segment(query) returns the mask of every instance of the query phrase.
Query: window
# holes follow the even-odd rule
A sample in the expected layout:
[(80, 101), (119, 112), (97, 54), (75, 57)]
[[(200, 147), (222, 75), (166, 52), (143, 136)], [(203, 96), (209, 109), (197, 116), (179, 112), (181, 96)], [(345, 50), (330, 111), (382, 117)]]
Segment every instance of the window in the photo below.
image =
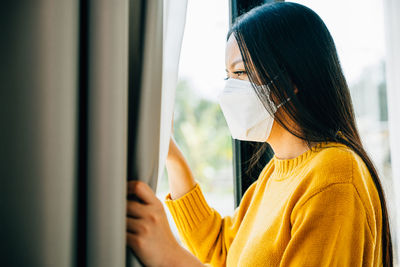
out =
[[(225, 50), (226, 36), (229, 26), (229, 10), (228, 1), (219, 1), (208, 0), (204, 1), (188, 1), (185, 30), (182, 45), (178, 83), (176, 94), (174, 122), (174, 137), (189, 163), (195, 177), (202, 189), (208, 204), (223, 216), (232, 215), (234, 210), (232, 166), (232, 140), (224, 118), (217, 101), (217, 95), (223, 88), (225, 75)], [(166, 171), (157, 188), (157, 195), (162, 201), (169, 191)], [(177, 230), (170, 214), (166, 212), (173, 232), (177, 238)]]

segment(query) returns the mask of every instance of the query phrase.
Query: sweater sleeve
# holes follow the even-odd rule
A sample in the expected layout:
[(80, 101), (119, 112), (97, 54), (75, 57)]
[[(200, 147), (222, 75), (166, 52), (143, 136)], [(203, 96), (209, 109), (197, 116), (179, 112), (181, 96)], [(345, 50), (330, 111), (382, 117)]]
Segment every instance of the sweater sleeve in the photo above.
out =
[(249, 205), (258, 181), (255, 181), (246, 191), (239, 205), (235, 210), (233, 216), (226, 216), (222, 218), (218, 212), (209, 206), (205, 199), (199, 184), (197, 183), (193, 189), (178, 199), (171, 200), (170, 192), (165, 198), (165, 203), (171, 214), (177, 227), (179, 235), (186, 248), (190, 251), (203, 263), (211, 264), (211, 266), (225, 266), (227, 253), (241, 223)]
[(356, 189), (352, 183), (339, 183), (332, 184), (312, 195), (298, 208), (294, 207), (291, 217), (291, 238), (284, 252), (280, 266), (364, 266), (363, 262), (373, 262), (374, 239), (367, 218), (363, 204), (357, 193)]

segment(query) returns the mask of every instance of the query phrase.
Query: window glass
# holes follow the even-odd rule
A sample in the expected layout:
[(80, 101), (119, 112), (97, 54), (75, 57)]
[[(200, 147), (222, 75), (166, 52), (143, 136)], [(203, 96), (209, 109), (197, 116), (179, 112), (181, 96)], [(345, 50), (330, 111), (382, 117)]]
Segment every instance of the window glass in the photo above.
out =
[(326, 24), (335, 42), (343, 70), (350, 89), (358, 126), (364, 146), (375, 164), (385, 191), (390, 216), (392, 231), (392, 240), (394, 247), (395, 259), (397, 250), (396, 216), (395, 201), (390, 155), (386, 87), (385, 72), (385, 45), (383, 9), (383, 1), (379, 0), (327, 0), (323, 1), (313, 0), (294, 0), (294, 1), (309, 7), (317, 13)]
[[(204, 1), (188, 1), (186, 21), (181, 53), (175, 106), (174, 125), (174, 135), (177, 142), (186, 157), (196, 179), (199, 183), (209, 205), (216, 210), (223, 216), (232, 215), (234, 210), (231, 137), (223, 115), (217, 102), (217, 95), (223, 88), (225, 75), (225, 50), (226, 36), (229, 26), (229, 10), (228, 1), (202, 0)], [(166, 171), (157, 188), (157, 196), (163, 201), (169, 189)], [(165, 206), (170, 225), (176, 237), (177, 230), (168, 210)]]

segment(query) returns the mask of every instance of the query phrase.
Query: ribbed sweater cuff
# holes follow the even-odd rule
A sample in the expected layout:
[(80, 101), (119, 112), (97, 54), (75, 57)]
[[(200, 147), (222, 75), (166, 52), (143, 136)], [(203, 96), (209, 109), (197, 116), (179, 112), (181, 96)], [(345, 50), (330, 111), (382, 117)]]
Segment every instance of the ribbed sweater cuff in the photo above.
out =
[(196, 228), (200, 223), (208, 217), (212, 215), (213, 211), (209, 206), (205, 199), (200, 187), (198, 183), (196, 183), (195, 187), (188, 192), (184, 195), (177, 199), (172, 200), (169, 192), (165, 198), (165, 203), (169, 210), (176, 224), (177, 228), (183, 230), (183, 232), (189, 232)]

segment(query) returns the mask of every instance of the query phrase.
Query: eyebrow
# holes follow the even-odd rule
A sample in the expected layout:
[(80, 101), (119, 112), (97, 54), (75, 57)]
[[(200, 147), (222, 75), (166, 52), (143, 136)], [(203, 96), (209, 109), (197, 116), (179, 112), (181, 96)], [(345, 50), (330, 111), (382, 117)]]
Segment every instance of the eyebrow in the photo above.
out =
[[(240, 59), (237, 59), (231, 63), (230, 68), (232, 68), (237, 64), (243, 62), (243, 60), (239, 58)], [(228, 71), (227, 68), (226, 71)]]

